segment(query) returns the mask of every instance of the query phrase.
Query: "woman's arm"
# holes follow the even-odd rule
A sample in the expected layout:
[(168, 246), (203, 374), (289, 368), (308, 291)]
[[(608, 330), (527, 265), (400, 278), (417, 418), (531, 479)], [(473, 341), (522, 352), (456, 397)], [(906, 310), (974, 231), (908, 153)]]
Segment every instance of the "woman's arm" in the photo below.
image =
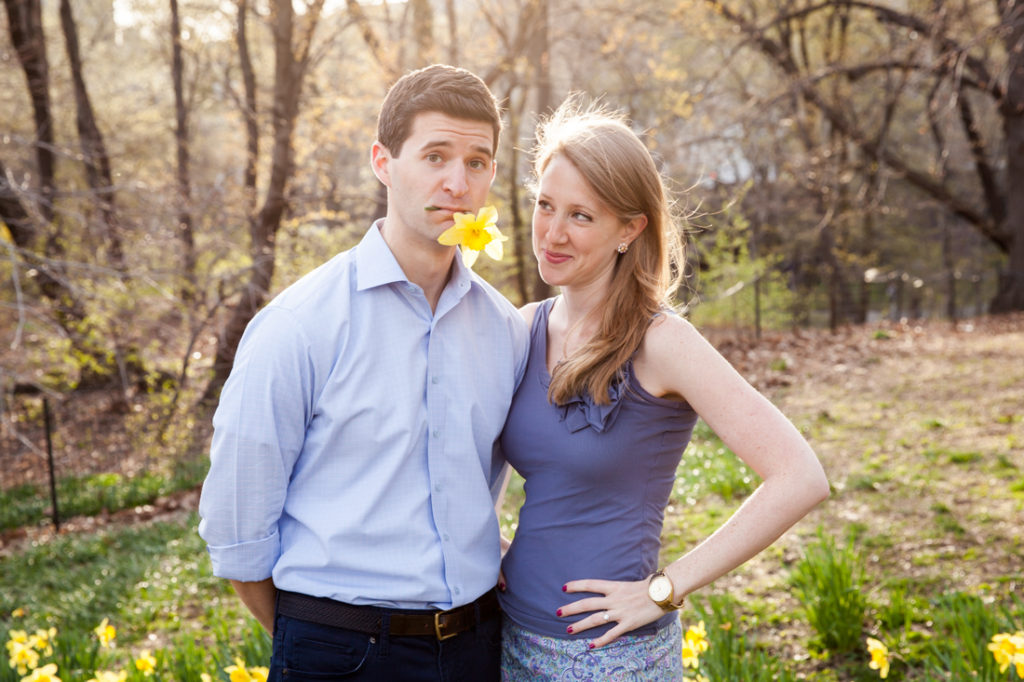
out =
[(705, 585), (759, 553), (828, 496), (829, 486), (821, 465), (812, 449), (796, 428), (774, 405), (758, 392), (684, 319), (669, 316), (652, 328), (644, 342), (662, 383), (656, 387), (662, 394), (682, 395), (721, 440), (762, 479), (762, 484), (718, 530), (694, 549), (668, 566), (666, 571), (675, 586), (677, 599)]
[[(634, 365), (638, 379), (647, 391), (657, 396), (677, 396), (686, 400), (730, 449), (762, 478), (762, 483), (722, 526), (695, 548), (663, 569), (673, 583), (676, 602), (750, 559), (774, 541), (829, 495), (828, 483), (818, 459), (802, 435), (780, 411), (750, 385), (687, 321), (676, 317), (661, 318), (649, 330)], [(628, 583), (582, 580), (569, 583), (566, 591), (596, 591), (607, 596), (581, 600), (562, 609), (563, 616), (595, 610), (609, 611), (610, 620), (618, 620), (618, 625), (593, 643), (601, 647), (626, 632), (659, 618), (661, 611), (646, 594), (647, 580)], [(601, 612), (573, 624), (574, 633), (605, 623)]]

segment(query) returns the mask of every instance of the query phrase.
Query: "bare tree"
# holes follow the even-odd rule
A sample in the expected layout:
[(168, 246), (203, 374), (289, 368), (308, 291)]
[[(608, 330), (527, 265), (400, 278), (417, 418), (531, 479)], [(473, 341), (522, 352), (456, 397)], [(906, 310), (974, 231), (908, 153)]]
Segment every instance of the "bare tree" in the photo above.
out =
[(103, 222), (111, 261), (115, 268), (123, 271), (125, 263), (123, 241), (115, 204), (115, 192), (109, 157), (102, 133), (99, 128), (84, 79), (77, 29), (69, 0), (60, 0), (60, 15), (71, 72), (76, 111), (76, 122), (87, 180)]
[[(878, 164), (959, 219), (974, 227), (1008, 258), (991, 306), (993, 312), (1024, 309), (1024, 198), (1010, 188), (1024, 185), (1024, 6), (1012, 0), (998, 0), (998, 21), (982, 28), (983, 33), (1003, 40), (1004, 52), (981, 53), (972, 46), (978, 35), (965, 35), (947, 15), (954, 10), (942, 2), (917, 14), (875, 2), (847, 0), (810, 4), (782, 3), (765, 19), (759, 17), (757, 4), (707, 0), (720, 16), (738, 29), (745, 43), (755, 49), (787, 77), (792, 88), (871, 164)], [(875, 102), (883, 110), (870, 112), (871, 94), (856, 87), (869, 88), (877, 83), (866, 76), (879, 73), (895, 76), (910, 73), (931, 92), (949, 91), (958, 116), (947, 124), (964, 141), (973, 171), (973, 182), (962, 173), (944, 178), (920, 161), (923, 151), (913, 144), (891, 144), (891, 136), (879, 132), (889, 129), (895, 101)], [(861, 53), (856, 59), (841, 55), (825, 55), (818, 63), (808, 55), (807, 44), (793, 35), (793, 27), (838, 11), (863, 34), (882, 31), (900, 39), (888, 55)], [(982, 134), (978, 111), (982, 108), (999, 113), (1003, 136)], [(851, 92), (839, 100), (829, 97), (828, 85), (838, 79), (850, 86)], [(976, 7), (960, 6), (962, 24), (982, 22)], [(922, 98), (906, 98), (898, 104), (904, 112), (921, 103)], [(997, 173), (994, 159), (1003, 154), (1006, 174)], [(924, 111), (904, 117), (928, 119)]]
[(287, 205), (287, 189), (294, 170), (292, 141), (300, 107), (303, 80), (306, 74), (315, 31), (320, 18), (324, 0), (312, 0), (297, 23), (291, 0), (272, 0), (270, 26), (273, 36), (275, 63), (272, 126), (274, 136), (271, 154), (269, 181), (263, 203), (249, 225), (251, 263), (248, 280), (238, 301), (231, 309), (224, 333), (219, 340), (213, 366), (214, 374), (201, 400), (208, 404), (215, 400), (231, 369), (236, 349), (247, 324), (267, 299), (275, 265), (275, 238)]
[[(29, 95), (32, 103), (37, 142), (35, 148), (38, 177), (38, 190), (37, 209), (43, 221), (49, 223), (54, 216), (55, 168), (54, 124), (49, 89), (49, 72), (41, 12), (41, 0), (3, 0), (7, 12), (10, 37), (26, 77)], [(21, 232), (24, 247), (33, 241), (37, 230), (23, 224)]]
[(177, 225), (183, 248), (183, 268), (184, 284), (182, 290), (182, 298), (186, 303), (195, 299), (196, 260), (194, 230), (191, 208), (190, 154), (188, 115), (184, 94), (184, 61), (178, 0), (170, 0), (171, 23), (170, 27), (172, 48), (171, 72), (175, 101), (175, 141), (177, 156), (177, 170), (178, 204)]

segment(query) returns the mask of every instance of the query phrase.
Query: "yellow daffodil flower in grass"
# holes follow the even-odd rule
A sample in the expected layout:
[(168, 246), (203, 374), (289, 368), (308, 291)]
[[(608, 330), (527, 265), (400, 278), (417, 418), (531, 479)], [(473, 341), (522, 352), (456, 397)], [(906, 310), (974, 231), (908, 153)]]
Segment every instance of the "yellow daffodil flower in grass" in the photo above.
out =
[(870, 669), (878, 670), (881, 679), (887, 678), (890, 668), (888, 648), (880, 641), (874, 638), (868, 637), (866, 641), (871, 660), (868, 665)]
[(46, 630), (38, 629), (33, 635), (29, 637), (29, 646), (31, 646), (43, 656), (50, 656), (53, 652), (53, 643), (57, 633), (56, 627), (51, 627)]
[(697, 626), (690, 626), (685, 634), (685, 641), (690, 644), (693, 649), (699, 654), (705, 652), (709, 647), (704, 621), (700, 621)]
[(467, 267), (472, 267), (482, 249), (494, 260), (501, 260), (503, 256), (503, 242), (509, 239), (496, 228), (497, 212), (493, 206), (484, 206), (475, 217), (472, 213), (453, 213), (455, 224), (439, 236), (438, 242), (447, 246), (460, 245), (463, 259)]
[(138, 658), (136, 658), (135, 663), (136, 668), (146, 676), (151, 676), (155, 671), (157, 662), (153, 656), (151, 655), (149, 650), (142, 650)]
[(1024, 631), (1019, 631), (1012, 635), (1008, 633), (1000, 633), (993, 636), (987, 647), (992, 653), (998, 665), (1000, 673), (1005, 673), (1010, 665), (1014, 665), (1018, 676), (1024, 679)]
[(28, 644), (28, 635), (26, 631), (22, 630), (10, 630), (8, 634), (9, 640), (6, 645), (9, 651), (10, 651), (15, 644)]
[(50, 663), (33, 671), (31, 675), (23, 678), (21, 682), (61, 682), (61, 678), (57, 676), (58, 667), (55, 663)]
[(683, 676), (683, 682), (710, 682), (709, 678), (703, 675), (698, 675), (694, 678)]
[(19, 607), (14, 609), (11, 613), (11, 618), (23, 618), (25, 615), (25, 608)]
[(24, 641), (16, 641), (12, 639), (7, 644), (9, 655), (9, 663), (10, 667), (16, 669), (19, 675), (23, 675), (27, 674), (29, 670), (36, 668), (39, 662), (39, 653), (28, 643)]
[(235, 658), (235, 665), (226, 667), (225, 670), (229, 675), (230, 682), (266, 682), (269, 672), (268, 668), (260, 666), (255, 666), (251, 668), (247, 668), (245, 664), (240, 658)]
[(212, 676), (207, 673), (201, 673), (200, 678), (201, 682), (212, 682)]
[(114, 626), (110, 625), (108, 618), (104, 618), (99, 625), (93, 630), (99, 640), (102, 648), (112, 648), (114, 640), (116, 636), (116, 630)]
[(699, 660), (700, 652), (693, 645), (693, 643), (684, 639), (682, 646), (682, 660), (684, 667), (691, 667), (695, 669), (699, 666), (700, 661)]
[(122, 670), (117, 672), (107, 671), (95, 671), (95, 677), (86, 682), (126, 682), (127, 676), (127, 672)]

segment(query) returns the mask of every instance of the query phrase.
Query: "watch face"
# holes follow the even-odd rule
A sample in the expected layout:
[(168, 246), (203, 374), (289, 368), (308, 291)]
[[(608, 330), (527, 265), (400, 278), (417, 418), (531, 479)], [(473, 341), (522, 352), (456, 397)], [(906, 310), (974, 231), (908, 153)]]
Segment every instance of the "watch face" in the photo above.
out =
[(652, 579), (649, 585), (649, 596), (656, 602), (663, 602), (671, 598), (672, 594), (672, 585), (670, 580), (666, 576), (660, 575)]

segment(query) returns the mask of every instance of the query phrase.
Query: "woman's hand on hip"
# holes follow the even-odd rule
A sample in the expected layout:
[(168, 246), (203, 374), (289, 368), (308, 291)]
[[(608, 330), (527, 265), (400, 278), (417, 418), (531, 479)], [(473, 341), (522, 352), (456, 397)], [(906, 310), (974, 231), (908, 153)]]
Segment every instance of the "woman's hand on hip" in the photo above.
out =
[(585, 579), (567, 582), (563, 589), (566, 593), (583, 592), (596, 593), (601, 596), (587, 597), (564, 605), (557, 610), (557, 615), (567, 619), (583, 613), (590, 613), (585, 617), (567, 625), (567, 632), (573, 634), (614, 622), (615, 626), (590, 643), (591, 648), (598, 648), (611, 643), (624, 634), (655, 621), (664, 615), (664, 611), (649, 598), (647, 580), (633, 581), (616, 581)]

